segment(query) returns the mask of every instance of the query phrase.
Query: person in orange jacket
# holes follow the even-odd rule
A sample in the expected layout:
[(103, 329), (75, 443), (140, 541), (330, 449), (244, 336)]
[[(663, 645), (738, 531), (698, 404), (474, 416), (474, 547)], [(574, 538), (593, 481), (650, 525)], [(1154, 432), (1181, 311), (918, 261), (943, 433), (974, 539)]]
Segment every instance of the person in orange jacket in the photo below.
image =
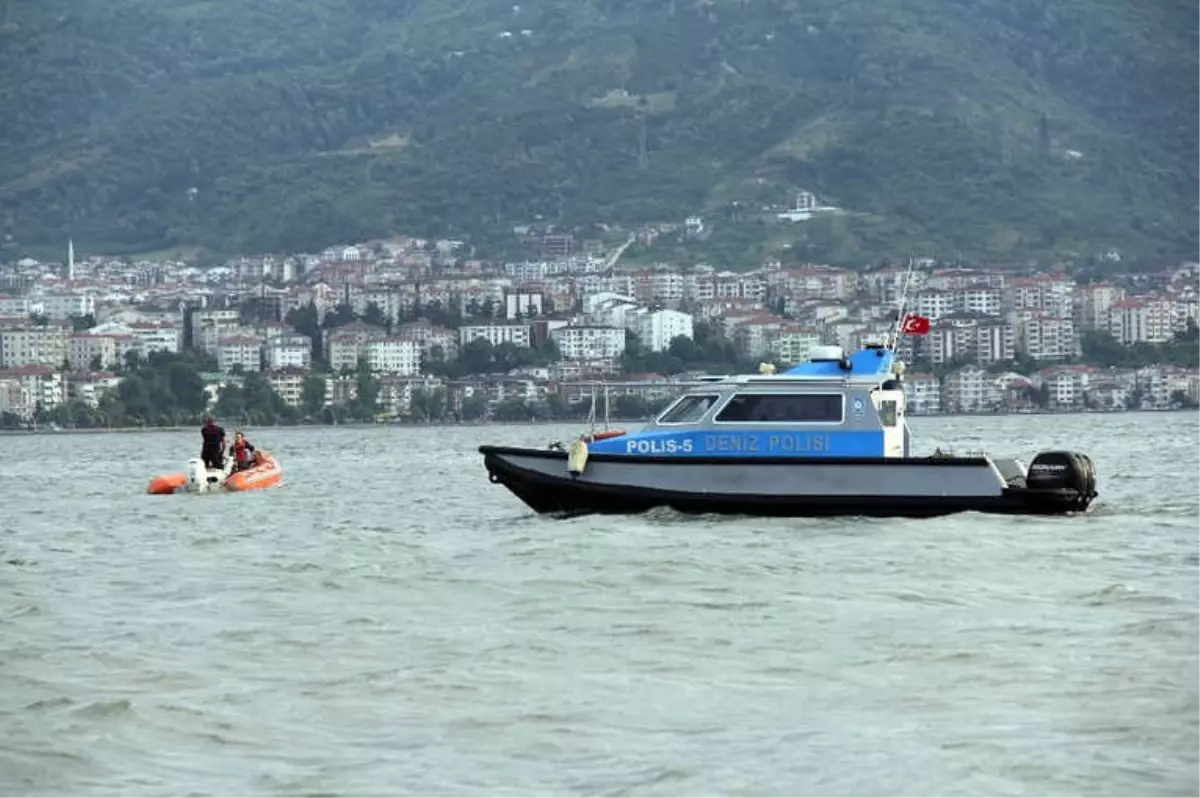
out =
[(255, 448), (241, 431), (236, 431), (234, 441), (229, 451), (232, 461), (232, 474), (253, 467), (257, 459)]

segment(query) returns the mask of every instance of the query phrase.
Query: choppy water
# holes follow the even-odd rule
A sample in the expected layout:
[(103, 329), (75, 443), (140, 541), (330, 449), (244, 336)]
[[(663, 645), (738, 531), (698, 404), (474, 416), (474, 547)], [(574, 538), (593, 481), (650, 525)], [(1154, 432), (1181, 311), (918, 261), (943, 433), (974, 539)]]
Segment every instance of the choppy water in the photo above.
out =
[(478, 442), (542, 444), (577, 430), (551, 427), (251, 430), (252, 441), (279, 454), (289, 484), (272, 492), (204, 497), (143, 495), (149, 476), (176, 468), (197, 449), (198, 433), (0, 437), (0, 790), (7, 794), (261, 794), (1196, 795), (1198, 790), (1198, 427), (1195, 413), (913, 420), (922, 448), (949, 444), (1029, 457), (1039, 449), (1066, 447), (1089, 452), (1099, 468), (1101, 499), (1087, 518), (1039, 519), (965, 515), (932, 521), (691, 519), (666, 512), (630, 518), (538, 519), (483, 475)]

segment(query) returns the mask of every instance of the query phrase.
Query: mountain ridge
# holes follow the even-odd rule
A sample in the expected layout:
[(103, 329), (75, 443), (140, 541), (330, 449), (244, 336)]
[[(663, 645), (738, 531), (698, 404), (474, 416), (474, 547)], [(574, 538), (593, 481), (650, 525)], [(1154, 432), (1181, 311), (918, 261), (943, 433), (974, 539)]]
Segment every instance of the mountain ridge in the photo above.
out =
[[(783, 242), (795, 253), (849, 263), (900, 251), (1017, 261), (1119, 250), (1146, 260), (1196, 256), (1196, 8), (1173, 0), (1144, 8), (1115, 0), (899, 0), (886, 6), (861, 0), (623, 1), (498, 5), (472, 1), (271, 0), (246, 7), (231, 0), (114, 0), (110, 3), (8, 0), (0, 42), (0, 96), (16, 124), (0, 126), (0, 146), (15, 156), (0, 163), (0, 230), (17, 245), (61, 240), (68, 232), (111, 248), (201, 244), (219, 249), (299, 249), (396, 232), (465, 236), (499, 252), (511, 244), (504, 231), (540, 216), (566, 226), (672, 220), (697, 212), (713, 218), (712, 251), (752, 262)], [(810, 190), (853, 214), (783, 230), (729, 221), (729, 204), (786, 203), (797, 189)]]

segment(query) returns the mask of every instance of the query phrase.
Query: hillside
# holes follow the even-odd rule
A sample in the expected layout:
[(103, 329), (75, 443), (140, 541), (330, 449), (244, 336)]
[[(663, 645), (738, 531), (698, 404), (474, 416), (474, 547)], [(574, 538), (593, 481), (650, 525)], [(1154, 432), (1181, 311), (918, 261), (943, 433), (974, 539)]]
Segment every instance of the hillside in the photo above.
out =
[[(702, 212), (713, 230), (706, 249), (737, 262), (783, 245), (807, 256), (849, 261), (914, 253), (1010, 261), (1116, 249), (1145, 260), (1196, 257), (1197, 230), (1197, 6), (1183, 0), (697, 0), (539, 0), (518, 4), (454, 0), (0, 0), (0, 237), (11, 236), (3, 252), (64, 241), (68, 230), (88, 248), (131, 252), (189, 243), (222, 250), (312, 248), (399, 231), (468, 236), (493, 255), (512, 241), (505, 231), (540, 217), (564, 226), (671, 221)], [(802, 188), (850, 213), (785, 228), (755, 221), (740, 209), (787, 203)]]

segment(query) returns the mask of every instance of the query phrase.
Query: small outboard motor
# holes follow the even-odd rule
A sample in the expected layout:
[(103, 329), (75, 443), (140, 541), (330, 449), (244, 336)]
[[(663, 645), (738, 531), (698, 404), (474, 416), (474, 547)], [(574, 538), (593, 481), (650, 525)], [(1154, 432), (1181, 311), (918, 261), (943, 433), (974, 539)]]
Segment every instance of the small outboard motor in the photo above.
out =
[(186, 473), (188, 490), (198, 492), (206, 490), (208, 473), (207, 469), (203, 461), (199, 458), (192, 458), (188, 460)]
[(1075, 452), (1056, 451), (1039, 453), (1031, 462), (1026, 477), (1026, 485), (1029, 490), (1045, 491), (1074, 492), (1085, 506), (1096, 496), (1096, 472), (1092, 462), (1088, 456)]

